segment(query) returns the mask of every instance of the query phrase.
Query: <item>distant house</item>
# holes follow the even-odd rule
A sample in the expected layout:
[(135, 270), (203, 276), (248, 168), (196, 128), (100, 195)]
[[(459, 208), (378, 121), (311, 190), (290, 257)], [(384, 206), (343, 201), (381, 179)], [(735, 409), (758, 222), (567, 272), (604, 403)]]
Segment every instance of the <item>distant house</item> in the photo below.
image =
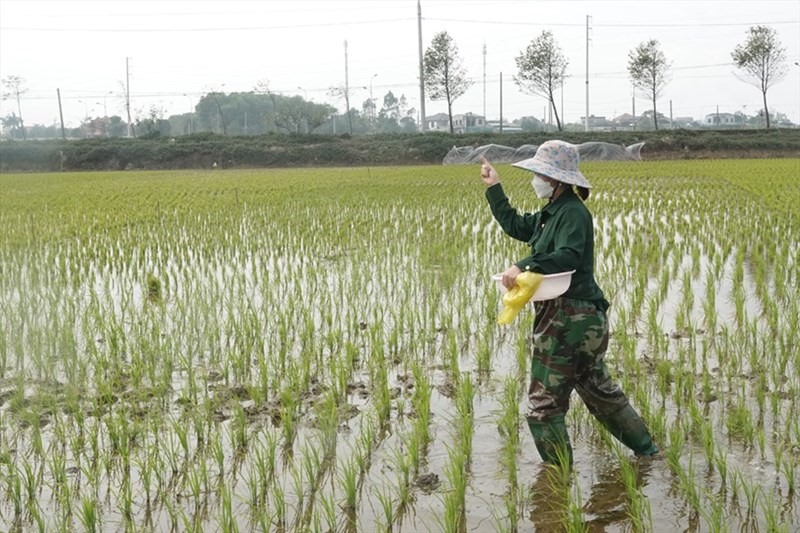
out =
[(488, 131), (486, 121), (484, 116), (475, 114), (469, 112), (465, 114), (454, 115), (453, 119), (454, 125), (454, 133), (466, 133)]
[(703, 121), (703, 125), (706, 127), (739, 127), (745, 124), (745, 118), (743, 115), (727, 113), (713, 113), (706, 115)]
[[(453, 132), (462, 134), (467, 133), (489, 131), (489, 128), (486, 123), (485, 117), (469, 112), (470, 113), (453, 115)], [(425, 118), (429, 131), (450, 131), (448, 114), (443, 113), (439, 113)]]
[(616, 131), (630, 131), (634, 130), (636, 123), (637, 118), (627, 112), (623, 114), (618, 116), (612, 120), (616, 127)]
[[(588, 118), (588, 127), (589, 131), (614, 131), (619, 129), (617, 124), (609, 120), (604, 116), (600, 116), (590, 115)], [(586, 124), (586, 117), (580, 117), (581, 124)]]
[(449, 116), (444, 113), (438, 113), (433, 115), (426, 117), (426, 122), (428, 131), (449, 131)]

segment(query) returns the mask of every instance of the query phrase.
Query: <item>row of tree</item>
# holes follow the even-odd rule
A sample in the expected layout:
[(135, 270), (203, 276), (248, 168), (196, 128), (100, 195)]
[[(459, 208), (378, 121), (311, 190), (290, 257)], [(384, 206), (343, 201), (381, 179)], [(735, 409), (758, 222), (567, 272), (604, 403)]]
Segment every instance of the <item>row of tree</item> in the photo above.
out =
[[(308, 133), (355, 134), (413, 132), (417, 130), (416, 110), (409, 107), (405, 96), (396, 97), (391, 90), (383, 96), (380, 110), (371, 98), (364, 101), (360, 110), (352, 109), (340, 115), (333, 106), (306, 100), (299, 96), (286, 96), (272, 92), (266, 83), (261, 83), (254, 91), (238, 93), (211, 92), (202, 97), (191, 112), (167, 117), (163, 109), (155, 105), (145, 112), (137, 112), (131, 129), (135, 137), (150, 137), (212, 132), (224, 135), (259, 135), (269, 133), (284, 133), (293, 134)], [(128, 135), (127, 123), (119, 116), (90, 117), (86, 116), (81, 126), (64, 131), (63, 135), (72, 138), (95, 137), (119, 137)], [(20, 115), (12, 113), (1, 119), (4, 129), (11, 138), (24, 139), (27, 134), (34, 138), (52, 138), (62, 136), (61, 127), (37, 125), (26, 129)]]
[[(390, 91), (384, 96), (380, 110), (371, 97), (362, 104), (361, 110), (350, 109), (349, 87), (331, 87), (329, 95), (345, 101), (346, 111), (341, 116), (330, 104), (310, 102), (299, 96), (285, 96), (271, 91), (268, 82), (260, 82), (251, 92), (226, 94), (211, 91), (199, 101), (193, 112), (164, 119), (164, 110), (154, 107), (145, 113), (138, 113), (134, 133), (146, 136), (193, 133), (199, 131), (214, 131), (222, 134), (305, 133), (367, 133), (408, 132), (417, 130), (416, 110), (409, 108), (403, 94), (398, 98)], [(569, 63), (550, 31), (544, 31), (515, 58), (518, 71), (512, 79), (524, 93), (544, 97), (549, 103), (559, 131), (564, 129), (556, 102), (556, 93), (564, 84)], [(767, 95), (768, 89), (783, 78), (788, 71), (785, 52), (774, 30), (765, 26), (755, 26), (748, 29), (746, 40), (731, 53), (741, 79), (758, 87), (762, 95), (767, 129), (771, 124)], [(423, 80), (428, 98), (446, 101), (451, 133), (453, 133), (452, 105), (472, 84), (452, 38), (444, 31), (435, 35), (423, 57)], [(633, 86), (652, 102), (652, 116), (655, 130), (659, 129), (658, 98), (669, 81), (671, 64), (661, 50), (658, 40), (647, 40), (628, 53), (628, 72)], [(2, 118), (3, 127), (14, 137), (27, 137), (22, 113), (21, 98), (27, 90), (20, 76), (8, 76), (2, 79), (2, 99), (15, 101), (17, 110)], [(115, 136), (118, 127), (127, 126), (120, 117), (87, 118), (82, 130), (85, 136)]]
[[(515, 59), (518, 71), (513, 78), (516, 85), (525, 93), (544, 97), (550, 104), (559, 131), (563, 129), (556, 102), (556, 93), (564, 84), (569, 63), (550, 31), (545, 30), (535, 39)], [(755, 26), (748, 29), (746, 40), (735, 47), (731, 55), (734, 63), (739, 70), (737, 75), (740, 79), (757, 87), (762, 95), (766, 128), (770, 127), (770, 115), (767, 100), (767, 90), (786, 76), (788, 69), (785, 52), (774, 30), (766, 26)], [(433, 100), (446, 100), (451, 132), (453, 134), (452, 103), (467, 91), (472, 84), (453, 40), (446, 32), (437, 33), (424, 56), (424, 81), (428, 96)], [(633, 86), (651, 102), (655, 129), (659, 128), (658, 121), (657, 100), (670, 79), (671, 63), (660, 48), (658, 40), (647, 40), (629, 52), (627, 70)]]

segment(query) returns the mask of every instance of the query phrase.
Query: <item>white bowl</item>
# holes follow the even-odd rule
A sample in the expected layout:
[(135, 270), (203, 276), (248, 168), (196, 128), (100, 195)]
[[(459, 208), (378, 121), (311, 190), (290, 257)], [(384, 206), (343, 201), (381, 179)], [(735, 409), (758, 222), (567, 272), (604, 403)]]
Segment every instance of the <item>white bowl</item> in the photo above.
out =
[[(544, 275), (541, 283), (532, 297), (532, 301), (540, 301), (554, 299), (566, 292), (570, 285), (572, 275), (576, 270)], [(492, 275), (491, 279), (497, 282), (498, 287), (503, 294), (506, 290), (502, 283), (502, 273)]]

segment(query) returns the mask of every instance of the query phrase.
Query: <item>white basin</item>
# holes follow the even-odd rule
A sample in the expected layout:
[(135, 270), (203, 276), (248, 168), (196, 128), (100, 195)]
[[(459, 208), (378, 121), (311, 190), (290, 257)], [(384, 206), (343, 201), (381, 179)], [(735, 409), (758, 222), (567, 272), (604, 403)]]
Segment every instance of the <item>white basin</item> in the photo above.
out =
[[(576, 270), (564, 272), (544, 275), (541, 283), (532, 297), (532, 301), (538, 301), (554, 299), (566, 292), (570, 285), (572, 275)], [(491, 279), (497, 282), (498, 287), (503, 294), (506, 290), (502, 283), (502, 273), (492, 275)]]

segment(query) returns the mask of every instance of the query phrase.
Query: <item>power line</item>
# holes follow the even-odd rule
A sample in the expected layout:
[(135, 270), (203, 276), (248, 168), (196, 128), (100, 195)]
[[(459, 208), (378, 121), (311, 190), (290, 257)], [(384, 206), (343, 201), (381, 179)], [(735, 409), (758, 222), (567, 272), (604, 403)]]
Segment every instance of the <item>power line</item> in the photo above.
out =
[[(633, 28), (650, 27), (671, 27), (682, 28), (705, 27), (744, 26), (759, 25), (778, 25), (799, 24), (800, 20), (787, 21), (783, 20), (782, 21), (764, 22), (746, 22), (724, 23), (675, 23), (653, 24), (645, 23), (593, 24), (593, 27), (608, 27), (612, 28), (629, 27)], [(554, 27), (558, 26), (563, 27), (578, 27), (583, 28), (586, 24), (574, 23), (527, 22), (509, 21), (498, 21), (459, 19), (426, 18), (427, 21), (467, 23), (501, 25), (534, 26)]]
[(320, 27), (364, 25), (414, 21), (413, 17), (392, 19), (336, 22), (307, 24), (293, 24), (265, 26), (221, 27), (189, 28), (136, 28), (132, 29), (120, 28), (92, 28), (36, 27), (0, 27), (1, 31), (36, 31), (59, 32), (123, 32), (130, 33), (201, 32), (246, 31), (257, 31), (283, 29), (314, 28)]

